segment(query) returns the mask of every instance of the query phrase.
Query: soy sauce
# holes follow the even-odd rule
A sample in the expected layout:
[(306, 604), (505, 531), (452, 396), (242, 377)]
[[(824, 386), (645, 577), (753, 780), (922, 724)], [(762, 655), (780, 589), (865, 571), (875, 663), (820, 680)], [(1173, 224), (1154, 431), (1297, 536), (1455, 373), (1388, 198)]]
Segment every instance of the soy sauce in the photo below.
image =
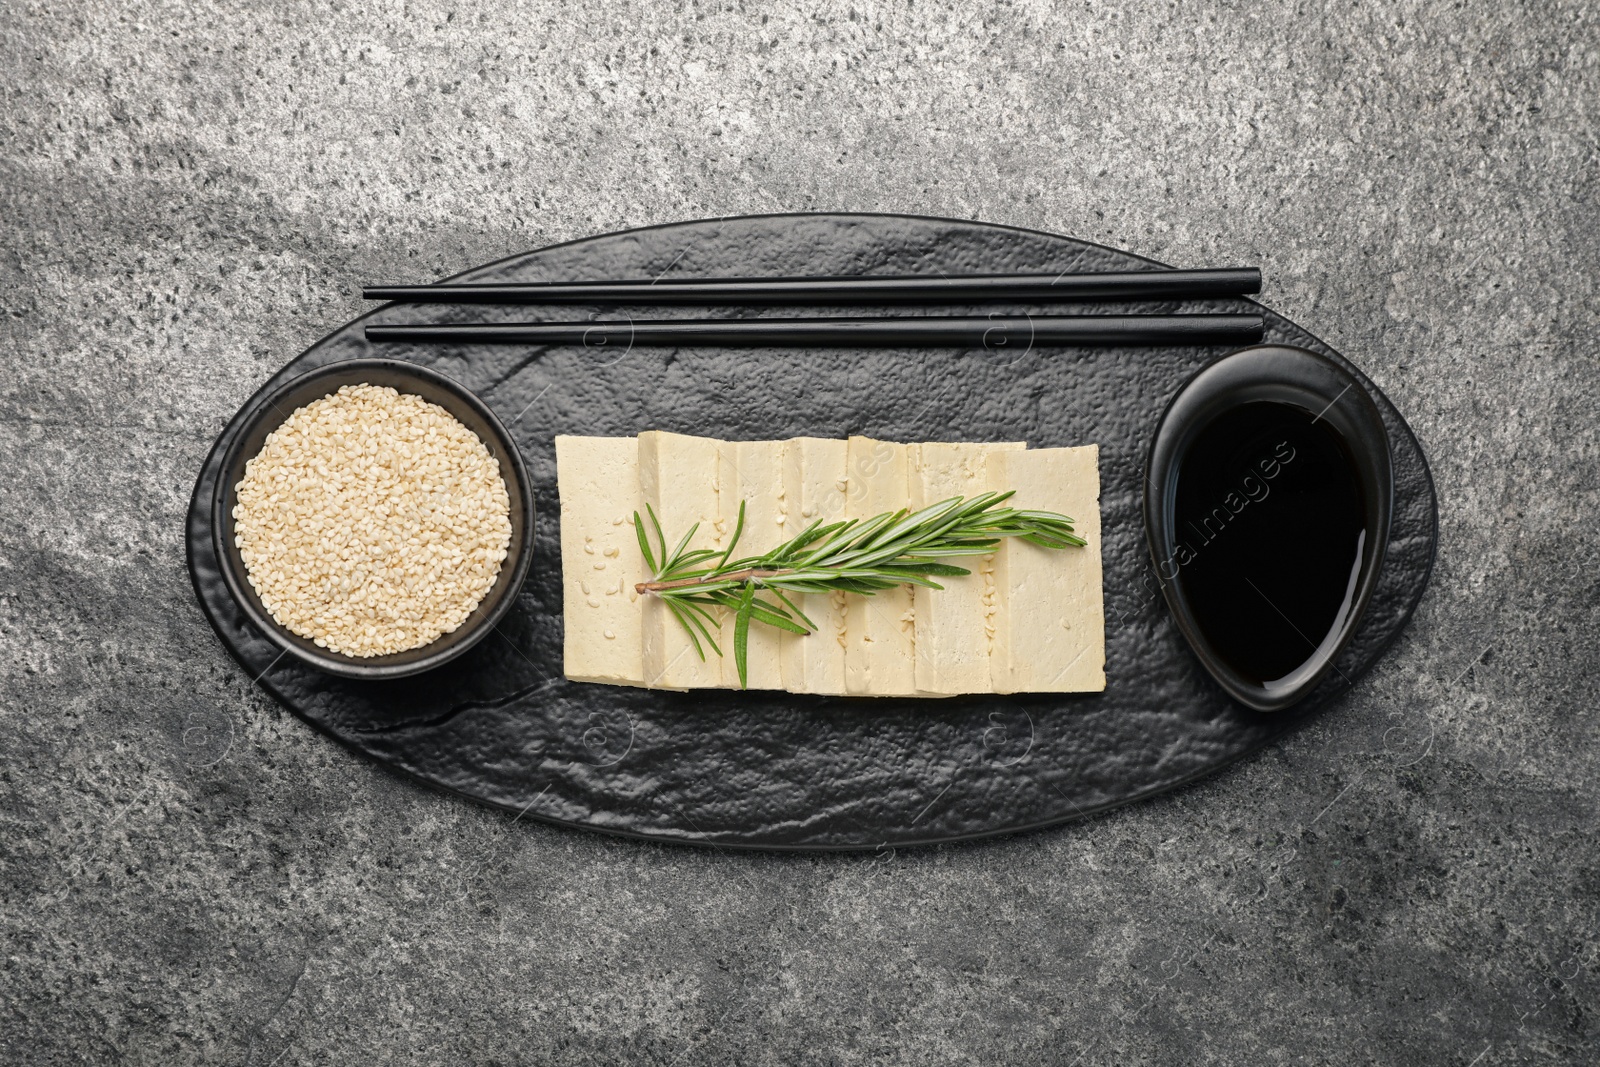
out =
[(1179, 463), (1175, 505), (1175, 576), (1201, 630), (1219, 657), (1245, 677), (1270, 688), (1335, 640), (1352, 606), (1365, 538), (1366, 509), (1349, 448), (1328, 422), (1301, 408), (1277, 402), (1252, 402), (1226, 411), (1201, 431)]

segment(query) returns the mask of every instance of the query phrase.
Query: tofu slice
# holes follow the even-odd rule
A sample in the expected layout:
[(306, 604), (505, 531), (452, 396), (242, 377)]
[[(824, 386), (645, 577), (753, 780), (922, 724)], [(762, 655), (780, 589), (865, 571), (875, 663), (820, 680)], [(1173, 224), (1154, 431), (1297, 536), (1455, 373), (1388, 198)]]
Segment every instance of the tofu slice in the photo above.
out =
[[(870, 595), (847, 597), (845, 628), (845, 691), (852, 695), (903, 696), (916, 695), (914, 617), (915, 587), (904, 586)], [(845, 517), (864, 520), (909, 506), (909, 446), (854, 435), (847, 442), (847, 483)]]
[[(820, 518), (825, 524), (841, 520), (845, 515), (847, 443), (843, 440), (802, 437), (785, 442), (783, 460), (785, 517), (782, 526), (785, 540), (798, 535)], [(782, 688), (794, 693), (845, 694), (844, 661), (846, 598), (845, 593), (788, 595), (819, 629), (806, 637), (785, 632), (779, 636)]]
[[(662, 526), (669, 552), (691, 528), (699, 524), (690, 547), (718, 549), (722, 544), (719, 485), (722, 441), (659, 431), (645, 431), (637, 438), (638, 480), (643, 501), (653, 508)], [(721, 658), (701, 641), (704, 660), (680, 622), (658, 597), (642, 596), (642, 655), (644, 683), (651, 688), (680, 689), (719, 687), (722, 683)], [(652, 533), (652, 550), (659, 546)]]
[[(733, 552), (734, 558), (755, 555), (770, 550), (788, 538), (783, 471), (786, 441), (762, 441), (758, 442), (724, 442), (721, 449), (722, 473), (720, 478), (724, 537), (732, 537), (741, 501), (745, 504), (745, 527)], [(780, 640), (781, 631), (761, 623), (751, 623), (748, 641), (748, 689), (783, 689)], [(733, 652), (734, 628), (733, 612), (727, 612), (718, 639), (724, 654), (722, 664), (722, 684), (729, 688), (739, 688), (737, 667)], [(777, 602), (769, 593), (762, 596), (769, 603)]]
[[(997, 602), (992, 555), (949, 560), (974, 572), (964, 577), (937, 579), (943, 590), (920, 590), (915, 599), (915, 682), (918, 692), (931, 696), (991, 692), (989, 644)], [(910, 488), (913, 511), (955, 496), (970, 498), (989, 491), (991, 480), (986, 463), (996, 454), (1025, 450), (1025, 443), (923, 443), (911, 447)]]
[(633, 513), (643, 509), (638, 472), (638, 449), (634, 438), (556, 436), (555, 442), (560, 496), (561, 545), (564, 597), (564, 674), (571, 680), (638, 686), (644, 684), (640, 596), (633, 586), (646, 573), (632, 522)]
[(988, 458), (989, 485), (994, 490), (1015, 489), (1011, 507), (1059, 512), (1073, 518), (1075, 531), (1088, 542), (1084, 548), (1049, 550), (1015, 539), (1006, 539), (994, 554), (994, 580), (999, 593), (990, 663), (993, 690), (998, 693), (1103, 691), (1105, 656), (1097, 445), (997, 453)]

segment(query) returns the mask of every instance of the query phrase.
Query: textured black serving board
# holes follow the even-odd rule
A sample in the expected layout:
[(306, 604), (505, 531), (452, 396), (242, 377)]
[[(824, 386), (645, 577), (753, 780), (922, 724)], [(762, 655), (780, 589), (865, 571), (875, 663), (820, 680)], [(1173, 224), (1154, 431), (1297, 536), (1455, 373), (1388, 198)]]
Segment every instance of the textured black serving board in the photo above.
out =
[[(1314, 716), (1368, 667), (1403, 627), (1426, 584), (1436, 545), (1435, 494), (1422, 450), (1398, 413), (1364, 376), (1392, 434), (1397, 490), (1394, 526), (1382, 579), (1363, 627), (1329, 679), (1295, 710), (1264, 716), (1230, 701), (1189, 652), (1154, 584), (1141, 521), (1141, 472), (1154, 424), (1178, 387), (1226, 347), (969, 351), (663, 349), (367, 344), (361, 330), (368, 323), (587, 317), (589, 310), (388, 306), (348, 324), (295, 358), (263, 388), (332, 361), (379, 355), (409, 359), (446, 373), (479, 394), (511, 429), (526, 460), (538, 508), (535, 564), (518, 603), (496, 632), (463, 657), (428, 675), (385, 683), (337, 679), (301, 665), (249, 627), (219, 578), (208, 525), (209, 503), (229, 424), (200, 473), (188, 520), (189, 561), (198, 598), (230, 653), (292, 712), (356, 750), (432, 785), (533, 818), (622, 834), (727, 847), (841, 849), (944, 842), (1046, 826), (1149, 796), (1215, 770)], [(1101, 694), (886, 700), (711, 691), (677, 694), (564, 681), (555, 434), (631, 435), (650, 427), (738, 440), (864, 434), (891, 440), (1024, 440), (1034, 447), (1100, 444), (1108, 686)], [(591, 238), (476, 268), (455, 279), (474, 282), (745, 275), (1005, 273), (1145, 269), (1159, 266), (1135, 255), (1055, 235), (973, 222), (885, 215), (781, 215), (683, 223)], [(1267, 339), (1339, 356), (1298, 326), (1267, 311)], [(1165, 311), (1254, 310), (1249, 300), (1164, 303)]]

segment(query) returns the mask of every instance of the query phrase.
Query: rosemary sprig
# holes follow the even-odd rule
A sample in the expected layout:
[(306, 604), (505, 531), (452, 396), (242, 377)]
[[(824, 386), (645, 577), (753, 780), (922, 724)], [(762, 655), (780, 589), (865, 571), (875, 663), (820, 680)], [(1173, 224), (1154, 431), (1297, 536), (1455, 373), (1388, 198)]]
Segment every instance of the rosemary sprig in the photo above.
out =
[(794, 538), (759, 556), (731, 558), (746, 523), (743, 501), (732, 537), (723, 551), (689, 548), (699, 524), (692, 526), (671, 551), (653, 508), (646, 508), (658, 548), (654, 552), (643, 517), (633, 513), (640, 548), (655, 580), (636, 584), (639, 594), (658, 596), (685, 629), (702, 661), (706, 657), (701, 638), (721, 657), (723, 653), (710, 632), (721, 625), (712, 608), (734, 611), (734, 653), (742, 689), (747, 686), (748, 630), (753, 621), (805, 636), (818, 628), (785, 594), (843, 592), (867, 595), (906, 584), (943, 589), (933, 578), (964, 576), (972, 572), (941, 560), (986, 553), (1010, 536), (1054, 550), (1087, 544), (1073, 532), (1073, 520), (1057, 513), (1000, 507), (1014, 492), (991, 492), (969, 499), (955, 497), (911, 513), (907, 509), (824, 525), (820, 519)]

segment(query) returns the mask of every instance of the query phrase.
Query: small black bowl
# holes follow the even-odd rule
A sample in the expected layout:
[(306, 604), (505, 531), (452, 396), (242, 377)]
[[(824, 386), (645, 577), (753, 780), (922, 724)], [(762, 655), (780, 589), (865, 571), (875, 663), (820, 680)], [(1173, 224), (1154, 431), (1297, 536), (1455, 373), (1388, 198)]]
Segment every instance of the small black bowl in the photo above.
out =
[[(357, 359), (330, 364), (257, 396), (240, 417), (240, 429), (225, 454), (212, 503), (212, 534), (224, 581), (244, 614), (273, 642), (308, 664), (334, 675), (369, 680), (390, 679), (422, 673), (456, 658), (487, 635), (511, 607), (527, 576), (533, 555), (534, 511), (530, 484), (519, 453), (506, 428), (479, 398), (444, 375), (416, 365), (389, 359)], [(512, 534), (497, 580), (467, 619), (456, 629), (417, 649), (371, 658), (352, 657), (325, 649), (279, 625), (268, 613), (248, 579), (246, 566), (235, 543), (233, 511), (247, 462), (259, 453), (267, 437), (298, 408), (335, 392), (343, 386), (360, 384), (389, 387), (439, 405), (475, 433), (496, 460), (509, 497)]]
[[(1177, 393), (1158, 425), (1146, 468), (1144, 520), (1157, 577), (1181, 632), (1210, 674), (1237, 700), (1260, 712), (1284, 709), (1308, 694), (1328, 673), (1357, 630), (1380, 575), (1390, 531), (1394, 489), (1389, 440), (1380, 413), (1362, 384), (1342, 365), (1309, 350), (1265, 344), (1235, 352), (1200, 371)], [(1296, 605), (1271, 598), (1251, 578), (1273, 573), (1281, 595), (1300, 595), (1302, 604), (1335, 605), (1324, 631), (1304, 634), (1292, 619)], [(1260, 441), (1276, 440), (1285, 426), (1284, 437), (1303, 431), (1301, 467), (1274, 486), (1267, 482), (1290, 467), (1255, 455)], [(1180, 472), (1193, 457), (1186, 507), (1180, 498)], [(1329, 539), (1354, 534), (1353, 551), (1344, 556), (1318, 550), (1334, 543), (1347, 552), (1353, 542)], [(1281, 446), (1292, 461), (1297, 451), (1286, 439)], [(1330, 472), (1307, 482), (1308, 471)], [(1278, 503), (1264, 503), (1276, 491)]]

